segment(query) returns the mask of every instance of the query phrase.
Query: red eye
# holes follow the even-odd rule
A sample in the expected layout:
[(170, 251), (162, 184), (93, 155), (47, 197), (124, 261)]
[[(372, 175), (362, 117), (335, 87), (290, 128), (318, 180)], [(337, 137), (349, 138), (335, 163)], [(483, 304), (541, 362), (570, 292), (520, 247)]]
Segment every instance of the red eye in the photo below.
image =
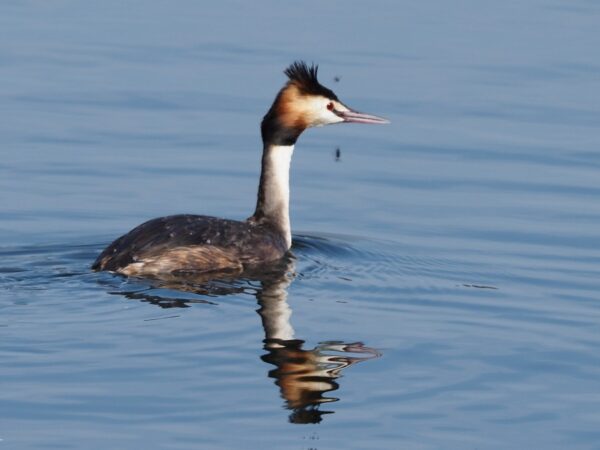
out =
[(335, 110), (334, 109), (334, 105), (333, 102), (331, 102), (327, 104), (327, 109), (331, 111)]

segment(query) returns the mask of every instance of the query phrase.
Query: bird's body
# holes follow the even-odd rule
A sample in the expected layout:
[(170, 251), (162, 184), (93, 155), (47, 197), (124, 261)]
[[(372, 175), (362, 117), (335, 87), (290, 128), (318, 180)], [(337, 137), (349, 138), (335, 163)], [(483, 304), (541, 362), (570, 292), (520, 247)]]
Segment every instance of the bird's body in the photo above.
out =
[(356, 112), (342, 104), (333, 92), (318, 83), (316, 66), (309, 67), (299, 62), (292, 64), (285, 72), (290, 80), (279, 93), (270, 109), (262, 121), (263, 155), (257, 203), (254, 214), (244, 222), (199, 215), (176, 215), (154, 219), (140, 225), (116, 240), (103, 251), (92, 266), (92, 270), (106, 270), (129, 276), (152, 277), (159, 278), (163, 275), (191, 272), (196, 273), (242, 273), (245, 269), (280, 259), (291, 247), (291, 230), (289, 216), (289, 170), (295, 143), (300, 134), (308, 127), (345, 122), (372, 123), (387, 123), (385, 119)]
[(209, 273), (214, 272), (242, 272), (245, 268), (281, 258), (289, 248), (280, 233), (268, 224), (261, 224), (251, 221), (236, 221), (207, 216), (189, 215), (176, 215), (153, 219), (140, 225), (115, 241), (98, 257), (92, 269), (118, 272), (130, 276), (149, 276), (160, 277), (162, 273), (193, 272)]

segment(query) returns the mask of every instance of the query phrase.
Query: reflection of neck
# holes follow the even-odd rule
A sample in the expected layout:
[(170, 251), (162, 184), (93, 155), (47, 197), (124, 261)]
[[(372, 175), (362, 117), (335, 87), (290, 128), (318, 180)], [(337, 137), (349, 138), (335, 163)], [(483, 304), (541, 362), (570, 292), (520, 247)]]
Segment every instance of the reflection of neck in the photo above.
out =
[(263, 326), (265, 333), (265, 340), (267, 348), (281, 347), (275, 341), (282, 341), (294, 339), (294, 331), (290, 322), (292, 311), (287, 302), (287, 289), (291, 282), (284, 274), (279, 282), (264, 284), (262, 289), (258, 296), (259, 303), (260, 307), (258, 312), (261, 317)]
[(288, 249), (291, 247), (291, 231), (289, 215), (289, 173), (292, 155), (294, 149), (294, 145), (275, 145), (266, 143), (264, 147), (262, 161), (261, 175), (256, 209), (253, 218), (257, 220), (265, 221), (269, 223), (282, 233), (287, 243)]
[[(262, 286), (256, 294), (259, 306), (258, 312), (261, 318), (265, 334), (264, 349), (268, 352), (260, 358), (276, 367), (269, 372), (269, 377), (275, 379), (287, 408), (293, 411), (288, 419), (294, 423), (320, 423), (323, 415), (334, 412), (319, 409), (320, 404), (338, 401), (336, 397), (326, 397), (325, 394), (337, 390), (339, 386), (336, 381), (342, 370), (358, 362), (378, 356), (377, 351), (365, 347), (360, 343), (345, 343), (337, 341), (321, 343), (312, 350), (303, 350), (304, 341), (294, 339), (294, 331), (290, 323), (291, 310), (287, 303), (287, 290), (293, 279), (290, 274), (294, 272), (293, 259), (282, 272), (272, 278), (262, 281)], [(351, 356), (346, 353), (361, 353), (365, 356)]]

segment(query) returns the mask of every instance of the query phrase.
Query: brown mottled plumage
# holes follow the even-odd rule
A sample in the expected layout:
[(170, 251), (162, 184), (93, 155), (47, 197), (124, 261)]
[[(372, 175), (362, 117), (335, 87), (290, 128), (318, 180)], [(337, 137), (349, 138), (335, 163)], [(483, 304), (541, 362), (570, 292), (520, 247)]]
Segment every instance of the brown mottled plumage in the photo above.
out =
[(160, 277), (161, 273), (186, 272), (208, 273), (213, 272), (241, 272), (245, 266), (251, 266), (281, 258), (288, 249), (280, 233), (267, 224), (258, 224), (250, 220), (245, 222), (221, 219), (213, 217), (189, 215), (174, 215), (155, 219), (148, 221), (116, 240), (101, 253), (92, 267), (93, 270), (105, 270), (117, 272), (130, 276), (141, 276)]

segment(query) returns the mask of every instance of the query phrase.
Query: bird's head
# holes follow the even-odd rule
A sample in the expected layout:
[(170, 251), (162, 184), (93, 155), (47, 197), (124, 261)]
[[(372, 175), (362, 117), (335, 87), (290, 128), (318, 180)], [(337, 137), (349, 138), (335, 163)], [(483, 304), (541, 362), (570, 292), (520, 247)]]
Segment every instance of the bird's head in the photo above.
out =
[(351, 123), (384, 124), (390, 122), (383, 118), (355, 111), (343, 104), (338, 98), (334, 92), (320, 84), (317, 78), (318, 66), (314, 65), (309, 66), (303, 62), (294, 62), (284, 72), (289, 79), (285, 86), (281, 89), (269, 111), (265, 116), (261, 126), (263, 141), (279, 145), (292, 145), (303, 131), (307, 128), (346, 122)]

